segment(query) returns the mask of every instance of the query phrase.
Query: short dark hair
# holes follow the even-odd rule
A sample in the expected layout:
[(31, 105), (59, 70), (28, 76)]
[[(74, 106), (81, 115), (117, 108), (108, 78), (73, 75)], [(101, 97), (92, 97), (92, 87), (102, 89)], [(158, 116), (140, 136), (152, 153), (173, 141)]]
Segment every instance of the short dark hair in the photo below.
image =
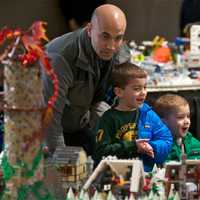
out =
[(147, 78), (147, 73), (141, 68), (134, 64), (127, 62), (121, 64), (113, 66), (112, 77), (112, 82), (114, 87), (118, 87), (123, 88), (127, 85), (130, 80), (137, 78)]
[(189, 105), (189, 104), (185, 98), (181, 96), (174, 94), (166, 94), (161, 96), (155, 101), (154, 106), (154, 108), (155, 110), (161, 118), (166, 118), (168, 115), (177, 110), (182, 106), (184, 106)]

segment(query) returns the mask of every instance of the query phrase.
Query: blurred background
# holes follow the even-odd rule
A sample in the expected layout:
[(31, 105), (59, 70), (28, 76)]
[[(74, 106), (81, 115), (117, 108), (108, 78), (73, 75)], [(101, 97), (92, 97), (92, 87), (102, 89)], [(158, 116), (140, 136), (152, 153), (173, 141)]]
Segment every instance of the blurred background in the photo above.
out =
[[(184, 0), (86, 0), (82, 1), (70, 0), (36, 0), (32, 1), (28, 0), (5, 0), (1, 1), (0, 12), (0, 26), (1, 28), (6, 25), (12, 28), (19, 27), (26, 29), (36, 20), (42, 20), (47, 22), (48, 24), (47, 30), (49, 39), (51, 39), (64, 33), (77, 28), (77, 27), (85, 25), (90, 19), (93, 10), (102, 3), (111, 3), (118, 6), (126, 13), (128, 24), (126, 35), (126, 40), (135, 40), (136, 42), (140, 42), (144, 40), (152, 40), (156, 35), (160, 35), (171, 41), (181, 33), (180, 27), (181, 9)], [(195, 0), (190, 0), (190, 2), (195, 2)]]

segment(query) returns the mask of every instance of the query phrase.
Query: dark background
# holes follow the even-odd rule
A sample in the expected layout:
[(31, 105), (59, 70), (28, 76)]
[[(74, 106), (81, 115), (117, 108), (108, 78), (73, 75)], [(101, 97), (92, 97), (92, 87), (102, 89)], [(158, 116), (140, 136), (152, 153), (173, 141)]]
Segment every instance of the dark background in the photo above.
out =
[(26, 30), (35, 20), (42, 20), (48, 22), (47, 31), (48, 37), (51, 39), (64, 33), (69, 31), (66, 20), (74, 16), (82, 23), (81, 20), (88, 19), (95, 7), (104, 2), (112, 3), (117, 5), (126, 13), (128, 24), (126, 35), (126, 39), (130, 40), (133, 39), (137, 41), (148, 40), (152, 40), (155, 35), (160, 35), (166, 37), (166, 39), (171, 41), (175, 39), (175, 37), (179, 35), (179, 19), (182, 0), (106, 0), (86, 0), (82, 1), (70, 0), (36, 0), (32, 1), (28, 0), (2, 0), (0, 4), (0, 28), (6, 25), (10, 27), (20, 27)]

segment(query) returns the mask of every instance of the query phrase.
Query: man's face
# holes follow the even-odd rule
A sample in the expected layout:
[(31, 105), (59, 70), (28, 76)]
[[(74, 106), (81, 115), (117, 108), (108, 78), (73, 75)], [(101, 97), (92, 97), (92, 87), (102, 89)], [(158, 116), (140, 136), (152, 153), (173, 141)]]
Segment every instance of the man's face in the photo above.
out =
[(147, 93), (146, 86), (147, 85), (146, 78), (135, 78), (131, 80), (127, 84), (124, 89), (120, 88), (118, 88), (118, 92), (117, 96), (119, 97), (119, 102), (120, 100), (121, 107), (125, 108), (125, 110), (131, 110), (135, 108), (137, 108), (142, 105), (143, 102), (145, 101)]
[(110, 24), (102, 23), (96, 20), (96, 21), (88, 25), (88, 33), (91, 38), (92, 47), (93, 47), (98, 57), (104, 60), (108, 60), (112, 59), (113, 55), (114, 54), (119, 51), (119, 49), (123, 42), (123, 38), (125, 30), (125, 26), (120, 26), (116, 27), (115, 25)]
[(189, 130), (190, 124), (190, 110), (189, 105), (184, 105), (186, 106), (181, 106), (180, 108), (173, 112), (169, 114), (167, 118), (163, 120), (165, 120), (168, 126), (171, 130), (175, 138), (184, 137), (188, 130)]

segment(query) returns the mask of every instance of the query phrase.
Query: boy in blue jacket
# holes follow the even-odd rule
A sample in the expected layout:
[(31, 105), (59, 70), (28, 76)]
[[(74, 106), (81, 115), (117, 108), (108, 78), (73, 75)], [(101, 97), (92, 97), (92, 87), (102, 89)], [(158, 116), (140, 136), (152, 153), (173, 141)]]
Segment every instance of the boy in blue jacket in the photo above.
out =
[(156, 113), (152, 110), (150, 106), (144, 103), (147, 93), (146, 87), (147, 83), (147, 73), (142, 69), (128, 62), (116, 66), (113, 70), (112, 77), (114, 93), (118, 98), (118, 104), (107, 111), (104, 114), (100, 119), (95, 129), (96, 139), (96, 150), (94, 156), (95, 161), (97, 163), (101, 160), (103, 156), (114, 155), (120, 158), (126, 159), (129, 158), (138, 157), (143, 160), (144, 168), (145, 171), (151, 171), (155, 163), (162, 164), (167, 157), (171, 149), (172, 142), (173, 142), (170, 130), (167, 127), (161, 120)]

